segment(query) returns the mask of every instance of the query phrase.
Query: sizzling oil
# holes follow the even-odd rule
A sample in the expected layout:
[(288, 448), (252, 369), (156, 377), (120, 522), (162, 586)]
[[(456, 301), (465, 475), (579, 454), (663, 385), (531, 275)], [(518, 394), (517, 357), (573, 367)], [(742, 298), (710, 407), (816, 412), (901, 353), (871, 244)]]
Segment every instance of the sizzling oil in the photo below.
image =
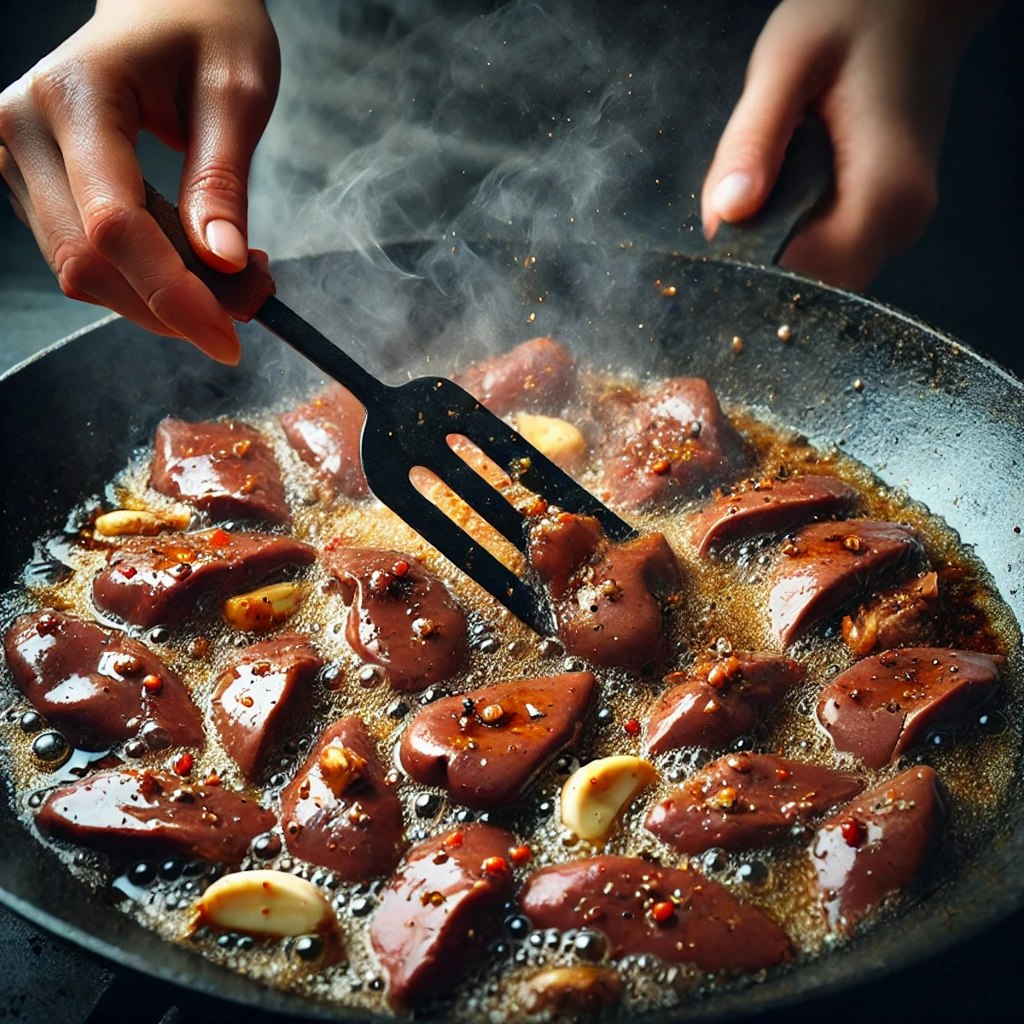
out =
[[(470, 655), (460, 676), (421, 695), (393, 692), (381, 673), (362, 666), (344, 638), (347, 609), (319, 563), (307, 571), (308, 597), (284, 629), (310, 634), (328, 664), (264, 774), (261, 802), (277, 810), (280, 791), (325, 727), (343, 714), (360, 714), (396, 776), (410, 843), (419, 842), (461, 821), (486, 819), (509, 828), (534, 851), (520, 876), (545, 865), (602, 852), (564, 830), (558, 819), (559, 786), (581, 762), (615, 753), (646, 753), (633, 721), (645, 722), (664, 683), (622, 672), (598, 671), (602, 692), (597, 713), (577, 744), (542, 771), (515, 807), (483, 815), (450, 803), (443, 792), (404, 779), (394, 754), (406, 722), (430, 698), (499, 681), (584, 667), (551, 639), (542, 640), (502, 609), (379, 503), (322, 500), (314, 474), (287, 445), (275, 418), (255, 424), (275, 446), (294, 516), (292, 534), (319, 547), (339, 536), (347, 544), (389, 548), (413, 554), (441, 576), (470, 612)], [(788, 649), (807, 668), (807, 681), (787, 694), (756, 735), (738, 738), (733, 749), (756, 749), (860, 772), (870, 786), (918, 759), (934, 764), (951, 797), (951, 812), (939, 870), (949, 876), (980, 850), (997, 821), (1021, 751), (1020, 635), (1012, 615), (998, 599), (988, 575), (947, 527), (905, 496), (886, 489), (861, 466), (838, 453), (816, 451), (786, 431), (738, 410), (731, 417), (757, 454), (751, 477), (812, 471), (833, 474), (858, 488), (862, 514), (909, 524), (920, 531), (930, 563), (963, 570), (946, 597), (962, 613), (988, 622), (987, 639), (1011, 654), (999, 709), (979, 721), (930, 737), (924, 746), (882, 772), (863, 771), (853, 757), (837, 753), (814, 715), (819, 688), (855, 660), (832, 625)], [(383, 977), (369, 949), (366, 928), (385, 880), (341, 885), (330, 871), (292, 859), (277, 836), (265, 838), (243, 865), (293, 870), (322, 888), (338, 915), (344, 957), (332, 965), (301, 940), (262, 940), (190, 930), (193, 903), (221, 868), (175, 861), (137, 864), (120, 873), (98, 854), (60, 847), (69, 870), (170, 940), (187, 942), (211, 958), (260, 980), (326, 1002), (387, 1012)], [(779, 545), (767, 541), (731, 544), (712, 559), (697, 559), (685, 533), (688, 507), (633, 518), (639, 529), (663, 531), (679, 558), (687, 589), (669, 624), (673, 655), (666, 671), (684, 668), (702, 653), (728, 649), (777, 650), (764, 609)], [(462, 1020), (510, 1020), (523, 1015), (518, 983), (541, 966), (592, 961), (603, 953), (597, 936), (531, 931), (510, 904), (503, 931), (480, 970), (437, 1004), (437, 1013)], [(804, 960), (833, 942), (809, 896), (806, 833), (798, 829), (791, 840), (768, 849), (729, 853), (716, 849), (691, 860), (694, 866), (768, 912), (784, 926)], [(186, 682), (198, 707), (205, 710), (219, 675), (256, 635), (232, 632), (209, 604), (177, 630), (134, 631)], [(38, 731), (21, 725), (30, 705), (4, 679), (3, 758), (26, 828), (49, 789), (103, 764), (104, 753), (75, 752), (58, 767), (32, 754)], [(50, 546), (74, 571), (60, 580), (36, 566), (2, 601), (3, 621), (28, 608), (55, 607), (102, 620), (89, 600), (92, 576), (105, 563), (107, 544), (76, 543), (73, 533)], [(636, 801), (603, 852), (648, 857), (669, 867), (687, 862), (642, 827), (647, 808), (713, 756), (695, 747), (655, 758), (661, 779)], [(669, 1005), (715, 986), (690, 968), (667, 966), (646, 955), (618, 962), (630, 1011)], [(143, 452), (104, 493), (106, 507), (165, 507), (168, 501), (146, 488), (149, 452)], [(245, 783), (208, 722), (206, 748), (196, 756), (192, 779), (217, 774), (226, 787), (244, 789)], [(123, 748), (109, 752), (135, 766), (170, 767), (179, 752), (160, 750), (129, 758)], [(99, 503), (91, 499), (68, 517), (88, 539), (88, 517)], [(915, 895), (896, 896), (875, 916), (884, 920)], [(598, 491), (595, 456), (581, 481)], [(609, 382), (593, 380), (590, 397)]]

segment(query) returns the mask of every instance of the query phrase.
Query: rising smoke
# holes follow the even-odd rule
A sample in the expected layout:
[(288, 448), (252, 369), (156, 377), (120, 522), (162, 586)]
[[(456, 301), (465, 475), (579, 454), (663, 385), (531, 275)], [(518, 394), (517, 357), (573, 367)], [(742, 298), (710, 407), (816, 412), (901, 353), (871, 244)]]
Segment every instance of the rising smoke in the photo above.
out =
[[(702, 248), (696, 197), (717, 135), (739, 90), (747, 54), (765, 14), (765, 5), (715, 2), (594, 4), (569, 0), (514, 0), (505, 4), (412, 0), (301, 0), (270, 4), (283, 49), (281, 97), (253, 169), (251, 237), (277, 259), (345, 251), (359, 254), (360, 270), (347, 257), (339, 280), (328, 257), (313, 263), (322, 317), (344, 317), (347, 340), (370, 357), (394, 350), (384, 363), (415, 362), (425, 349), (420, 286), (404, 283), (411, 274), (456, 297), (452, 323), (432, 325), (450, 362), (454, 345), (475, 355), (533, 333), (577, 330), (578, 310), (546, 310), (532, 321), (482, 243), (507, 241), (517, 260), (576, 245), (586, 252), (578, 269), (565, 272), (599, 291), (608, 275), (601, 256), (618, 252), (623, 243), (656, 244), (693, 252)], [(387, 245), (415, 239), (434, 243), (427, 254), (398, 267)], [(307, 261), (289, 296), (299, 306), (311, 304)]]

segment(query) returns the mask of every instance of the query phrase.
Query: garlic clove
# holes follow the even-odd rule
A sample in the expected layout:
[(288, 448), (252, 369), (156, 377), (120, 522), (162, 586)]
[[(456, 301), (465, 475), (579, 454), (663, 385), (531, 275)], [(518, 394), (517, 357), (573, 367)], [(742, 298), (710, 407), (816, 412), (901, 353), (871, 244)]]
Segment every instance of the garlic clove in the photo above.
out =
[(587, 445), (583, 434), (576, 426), (563, 419), (520, 412), (515, 418), (516, 429), (525, 439), (563, 469), (570, 470), (577, 467), (584, 460), (587, 450)]
[(247, 593), (234, 596), (225, 601), (223, 612), (226, 620), (233, 628), (248, 631), (260, 631), (269, 629), (284, 622), (300, 607), (305, 596), (305, 588), (301, 583), (283, 582), (269, 585)]
[(230, 873), (213, 882), (204, 892), (197, 904), (198, 924), (226, 931), (236, 931), (252, 935), (280, 937), (303, 935), (329, 930), (334, 923), (331, 909), (318, 889), (308, 881), (288, 872), (267, 869)]
[(649, 762), (633, 755), (615, 755), (590, 762), (573, 773), (563, 786), (561, 796), (561, 823), (585, 841), (603, 843), (616, 826), (621, 816), (640, 792), (658, 777), (657, 769)]
[(183, 530), (189, 526), (191, 519), (190, 513), (179, 510), (162, 511), (156, 512), (145, 510), (118, 509), (99, 515), (94, 522), (94, 532), (102, 536), (113, 537), (137, 535), (154, 535), (168, 529)]

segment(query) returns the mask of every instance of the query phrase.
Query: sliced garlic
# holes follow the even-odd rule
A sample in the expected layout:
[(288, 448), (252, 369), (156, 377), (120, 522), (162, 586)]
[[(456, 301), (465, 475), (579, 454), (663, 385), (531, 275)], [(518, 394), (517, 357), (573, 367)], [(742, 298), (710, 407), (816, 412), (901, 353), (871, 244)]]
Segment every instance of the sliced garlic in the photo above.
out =
[(519, 989), (519, 997), (527, 1012), (552, 1017), (586, 1014), (584, 1019), (589, 1019), (603, 1008), (619, 1003), (625, 989), (621, 978), (614, 969), (589, 965), (574, 965), (545, 969), (523, 982)]
[(366, 774), (368, 767), (367, 760), (350, 748), (336, 742), (328, 745), (320, 752), (319, 765), (324, 780), (336, 797), (340, 798), (347, 789)]
[(305, 596), (305, 587), (299, 583), (284, 582), (269, 585), (251, 592), (229, 598), (224, 605), (224, 616), (230, 625), (238, 630), (257, 631), (269, 629), (283, 622), (298, 610)]
[(581, 431), (574, 425), (563, 419), (524, 413), (519, 413), (515, 418), (515, 426), (519, 433), (550, 459), (563, 469), (570, 470), (579, 465), (585, 457), (587, 449), (586, 441)]
[(154, 535), (166, 529), (182, 530), (188, 527), (191, 520), (190, 513), (183, 511), (158, 511), (119, 509), (99, 515), (94, 523), (94, 531), (103, 536)]
[(230, 873), (213, 882), (204, 892), (197, 903), (198, 923), (227, 931), (235, 931), (253, 935), (281, 937), (303, 935), (322, 931), (331, 923), (332, 911), (320, 892), (312, 883), (288, 872), (266, 869)]
[(615, 827), (619, 819), (641, 790), (657, 778), (657, 771), (650, 762), (632, 755), (617, 755), (590, 762), (573, 773), (563, 786), (561, 794), (561, 823), (581, 838), (593, 842), (603, 842)]

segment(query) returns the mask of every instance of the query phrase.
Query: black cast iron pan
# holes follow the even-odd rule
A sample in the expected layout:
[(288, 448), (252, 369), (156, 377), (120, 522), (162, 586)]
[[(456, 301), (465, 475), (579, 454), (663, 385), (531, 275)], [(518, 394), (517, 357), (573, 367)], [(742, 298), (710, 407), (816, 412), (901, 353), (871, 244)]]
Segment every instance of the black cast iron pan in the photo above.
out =
[[(947, 520), (986, 564), (1018, 623), (1024, 622), (1024, 388), (1015, 378), (952, 339), (879, 304), (763, 266), (684, 257), (632, 247), (571, 246), (539, 254), (509, 243), (447, 244), (396, 246), (371, 256), (343, 253), (285, 263), (275, 269), (281, 294), (304, 315), (386, 379), (448, 367), (457, 346), (470, 357), (545, 331), (571, 343), (582, 358), (632, 371), (663, 370), (707, 376), (727, 402), (751, 407), (827, 446), (835, 444)], [(259, 327), (242, 328), (245, 357), (237, 370), (218, 367), (183, 345), (157, 338), (113, 317), (53, 347), (0, 379), (0, 490), (6, 535), (0, 559), (0, 581), (14, 581), (31, 555), (35, 538), (62, 530), (68, 509), (103, 486), (167, 413), (198, 417), (280, 407), (316, 384), (310, 370)], [(1024, 788), (1006, 809), (1004, 828), (953, 884), (931, 895), (893, 927), (883, 928), (828, 956), (744, 990), (678, 1008), (658, 1019), (679, 1020), (734, 1016), (799, 1002), (873, 978), (965, 940), (1024, 905)], [(117, 963), (184, 989), (191, 1005), (216, 996), (271, 1012), (322, 1019), (374, 1019), (260, 987), (158, 938), (119, 914), (106, 894), (87, 891), (15, 820), (8, 793), (0, 805), (0, 901), (45, 928)], [(745, 342), (740, 355), (731, 343), (737, 335)], [(789, 327), (789, 343), (779, 339), (781, 325)]]

